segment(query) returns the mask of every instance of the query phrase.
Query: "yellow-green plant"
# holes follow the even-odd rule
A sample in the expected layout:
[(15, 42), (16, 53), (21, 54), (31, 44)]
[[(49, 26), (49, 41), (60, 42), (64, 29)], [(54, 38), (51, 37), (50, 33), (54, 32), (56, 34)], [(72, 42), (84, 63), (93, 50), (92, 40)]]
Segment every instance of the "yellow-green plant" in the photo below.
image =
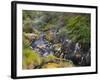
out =
[(40, 65), (42, 61), (41, 62), (41, 58), (39, 54), (35, 51), (31, 49), (27, 48), (23, 50), (23, 65), (27, 67), (24, 68), (28, 68), (31, 64), (32, 65), (32, 69), (33, 68), (38, 65)]

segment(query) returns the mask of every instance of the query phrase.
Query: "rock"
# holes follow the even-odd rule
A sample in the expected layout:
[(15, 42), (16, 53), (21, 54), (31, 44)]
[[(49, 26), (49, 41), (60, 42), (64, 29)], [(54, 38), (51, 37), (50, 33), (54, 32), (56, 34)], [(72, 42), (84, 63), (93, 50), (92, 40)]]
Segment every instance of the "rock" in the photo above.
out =
[(30, 42), (34, 39), (36, 39), (38, 35), (33, 33), (25, 33), (24, 35)]
[(39, 53), (43, 56), (47, 56), (49, 54), (53, 53), (52, 49), (52, 45), (45, 39), (44, 40), (44, 35), (42, 33), (39, 38), (34, 41), (32, 41), (31, 46), (33, 49), (38, 51), (38, 53)]

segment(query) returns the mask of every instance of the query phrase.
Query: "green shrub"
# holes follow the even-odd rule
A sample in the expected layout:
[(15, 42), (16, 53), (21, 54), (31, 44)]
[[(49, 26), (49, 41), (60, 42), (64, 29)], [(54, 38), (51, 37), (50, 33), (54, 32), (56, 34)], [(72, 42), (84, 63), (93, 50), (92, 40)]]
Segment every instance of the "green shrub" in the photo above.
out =
[(32, 65), (34, 66), (31, 68), (33, 68), (38, 65), (40, 65), (42, 61), (40, 55), (35, 51), (27, 48), (23, 50), (23, 66), (27, 66), (24, 68), (28, 68), (31, 64)]

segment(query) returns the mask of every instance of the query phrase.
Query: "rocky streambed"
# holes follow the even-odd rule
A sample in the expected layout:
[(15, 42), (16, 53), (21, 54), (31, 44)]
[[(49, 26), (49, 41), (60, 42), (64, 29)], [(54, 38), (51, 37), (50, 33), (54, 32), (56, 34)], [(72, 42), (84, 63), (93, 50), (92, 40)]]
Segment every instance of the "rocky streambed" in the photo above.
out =
[[(51, 62), (49, 61), (45, 63), (44, 67), (48, 67), (46, 66), (53, 64), (51, 65), (55, 65), (57, 66), (59, 62), (59, 66), (58, 67), (60, 66), (60, 62), (65, 62), (69, 63), (67, 62), (70, 61), (72, 65), (70, 66), (73, 66), (73, 64), (77, 66), (90, 66), (90, 51), (85, 52), (87, 53), (82, 52), (82, 50), (79, 44), (80, 43), (75, 43), (70, 40), (67, 39), (62, 42), (64, 43), (60, 42), (56, 43), (52, 43), (46, 39), (45, 40), (44, 34), (41, 34), (37, 39), (32, 41), (30, 46), (32, 46), (30, 47), (34, 50), (40, 55), (45, 57), (49, 55), (53, 55), (57, 57), (58, 59), (56, 60), (55, 58), (54, 60), (50, 59), (51, 61)], [(60, 61), (60, 59), (64, 59), (66, 61), (61, 60), (63, 61)], [(55, 60), (58, 62), (57, 64), (55, 61)]]

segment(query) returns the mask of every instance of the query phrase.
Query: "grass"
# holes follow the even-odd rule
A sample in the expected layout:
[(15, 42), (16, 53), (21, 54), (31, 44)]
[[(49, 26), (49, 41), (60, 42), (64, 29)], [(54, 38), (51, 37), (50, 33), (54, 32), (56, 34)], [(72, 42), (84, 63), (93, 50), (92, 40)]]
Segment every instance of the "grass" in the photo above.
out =
[[(34, 68), (36, 66), (41, 64), (42, 62), (40, 55), (35, 51), (31, 49), (26, 48), (26, 49), (23, 50), (23, 68)], [(33, 67), (30, 67), (31, 66)]]

